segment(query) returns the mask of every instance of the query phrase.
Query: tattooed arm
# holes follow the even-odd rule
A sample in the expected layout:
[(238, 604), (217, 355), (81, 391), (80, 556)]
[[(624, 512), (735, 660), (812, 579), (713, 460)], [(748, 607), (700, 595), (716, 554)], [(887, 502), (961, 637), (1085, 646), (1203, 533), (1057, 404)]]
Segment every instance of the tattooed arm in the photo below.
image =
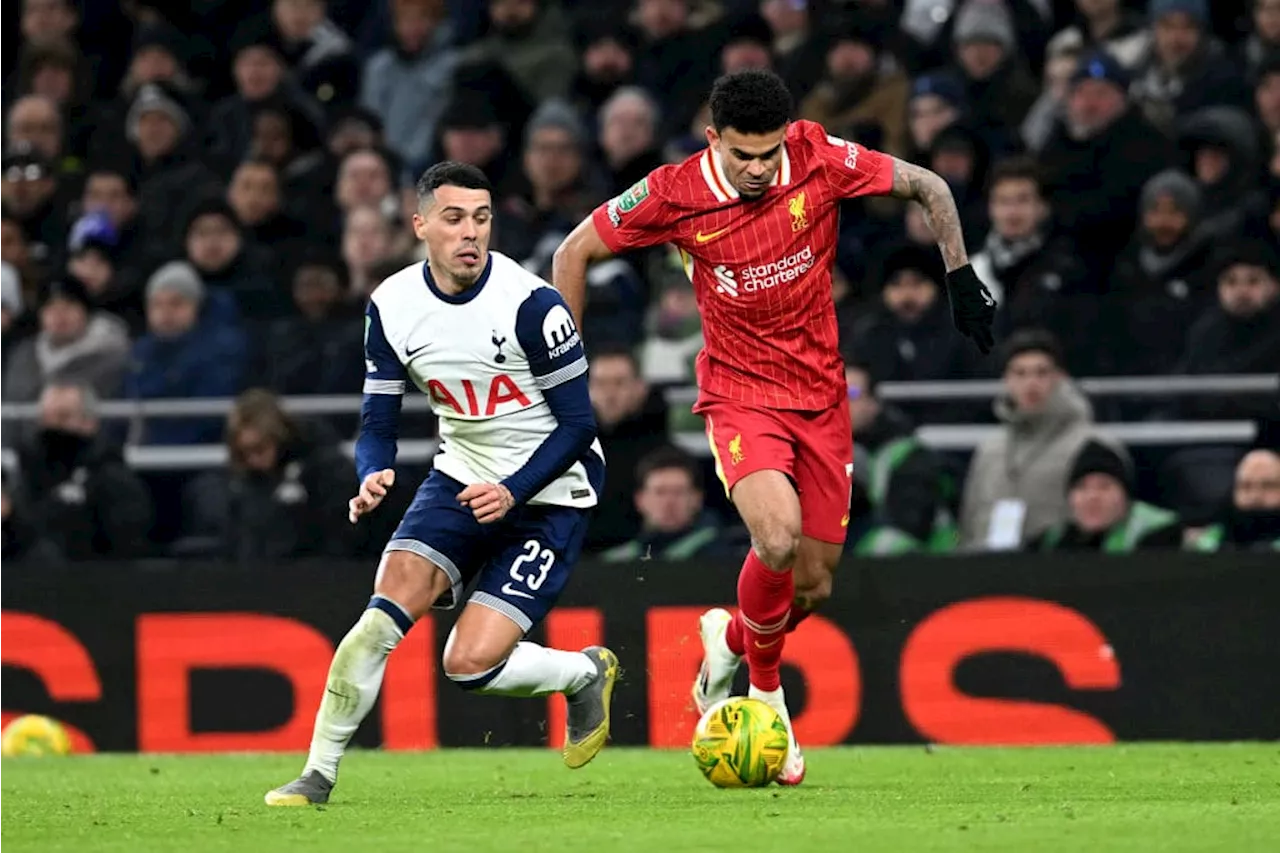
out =
[(951, 190), (944, 180), (933, 171), (894, 157), (892, 189), (889, 193), (892, 197), (919, 202), (924, 211), (926, 220), (936, 239), (948, 273), (969, 263), (958, 211)]

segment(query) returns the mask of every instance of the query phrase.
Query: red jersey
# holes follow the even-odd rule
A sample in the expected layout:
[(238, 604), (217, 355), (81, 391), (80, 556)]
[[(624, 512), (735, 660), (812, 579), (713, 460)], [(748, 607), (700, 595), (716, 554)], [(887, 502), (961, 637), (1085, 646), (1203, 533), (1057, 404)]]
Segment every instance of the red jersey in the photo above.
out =
[(844, 401), (846, 393), (831, 286), (831, 271), (837, 242), (838, 204), (844, 198), (887, 194), (893, 185), (892, 157), (827, 134), (820, 124), (798, 120), (790, 125), (784, 137), (781, 166), (772, 184), (758, 200), (742, 200), (726, 178), (719, 157), (709, 148), (679, 164), (659, 167), (627, 191), (594, 210), (593, 221), (604, 242), (614, 253), (670, 242), (681, 250), (703, 319), (704, 349), (698, 354), (696, 371), (701, 404), (708, 396), (773, 409), (822, 410)]

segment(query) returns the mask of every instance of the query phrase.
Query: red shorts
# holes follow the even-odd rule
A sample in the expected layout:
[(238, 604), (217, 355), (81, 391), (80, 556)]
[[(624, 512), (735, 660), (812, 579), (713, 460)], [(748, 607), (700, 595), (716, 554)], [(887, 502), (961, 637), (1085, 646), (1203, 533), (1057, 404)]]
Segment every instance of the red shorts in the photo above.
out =
[(696, 410), (703, 415), (718, 474), (729, 496), (739, 479), (759, 470), (778, 470), (790, 477), (799, 495), (803, 535), (828, 543), (844, 543), (849, 519), (853, 462), (852, 426), (847, 404), (842, 403), (822, 411), (777, 410), (746, 406), (735, 402), (703, 399)]

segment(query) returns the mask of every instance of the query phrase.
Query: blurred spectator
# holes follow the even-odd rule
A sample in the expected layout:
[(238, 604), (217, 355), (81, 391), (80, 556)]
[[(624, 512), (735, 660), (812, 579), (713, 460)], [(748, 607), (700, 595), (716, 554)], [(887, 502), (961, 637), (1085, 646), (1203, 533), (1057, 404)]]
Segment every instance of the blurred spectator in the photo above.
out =
[(353, 46), (346, 33), (327, 16), (327, 0), (272, 0), (271, 15), (283, 57), (301, 88), (324, 106), (343, 105), (355, 99), (360, 66), (353, 55)]
[(129, 340), (125, 324), (113, 315), (92, 309), (90, 298), (85, 286), (72, 278), (53, 282), (43, 288), (38, 309), (39, 333), (15, 345), (6, 360), (3, 385), (3, 399), (10, 401), (33, 401), (39, 398), (44, 388), (53, 383), (86, 385), (102, 397), (116, 393), (126, 368)]
[(251, 19), (241, 25), (232, 40), (232, 73), (236, 91), (215, 105), (209, 119), (210, 136), (208, 149), (216, 161), (228, 168), (248, 155), (253, 137), (253, 117), (255, 106), (272, 98), (283, 98), (305, 112), (312, 121), (318, 124), (321, 118), (318, 107), (287, 73), (287, 67), (280, 41), (268, 25), (256, 19)]
[(1081, 53), (1091, 53), (1104, 49), (1129, 71), (1134, 71), (1148, 54), (1151, 43), (1151, 35), (1143, 15), (1132, 9), (1126, 9), (1123, 0), (1074, 0), (1077, 16), (1074, 22), (1057, 33), (1048, 43), (1047, 52), (1050, 58), (1066, 50)]
[(951, 72), (939, 72), (921, 76), (914, 81), (907, 107), (908, 131), (910, 144), (909, 159), (915, 160), (922, 156), (930, 149), (937, 134), (965, 115), (967, 107), (963, 83)]
[(68, 247), (69, 255), (66, 267), (68, 275), (85, 286), (93, 307), (111, 313), (125, 322), (131, 335), (141, 330), (144, 324), (141, 288), (138, 278), (127, 270), (119, 269), (119, 235), (106, 211), (95, 211), (82, 215), (71, 229)]
[(271, 261), (262, 248), (245, 242), (241, 227), (231, 206), (219, 196), (201, 201), (191, 210), (185, 230), (185, 258), (198, 273), (206, 289), (230, 295), (234, 299), (240, 316), (248, 320), (269, 320), (287, 314), (287, 301), (268, 276)]
[(518, 169), (518, 160), (507, 144), (508, 130), (487, 98), (468, 92), (455, 92), (454, 98), (440, 119), (440, 152), (442, 158), (475, 166), (484, 171), (494, 189), (495, 197), (504, 198), (512, 192)]
[[(605, 341), (626, 346), (637, 345), (645, 333), (645, 283), (628, 262), (618, 258), (610, 258), (591, 265), (587, 272), (588, 295), (583, 318), (583, 339)], [(542, 265), (534, 271), (549, 279), (551, 256), (542, 256)]]
[(1049, 207), (1044, 197), (1038, 166), (1031, 159), (1006, 159), (995, 167), (988, 181), (989, 215), (992, 226), (981, 251), (971, 258), (975, 269), (998, 303), (997, 336), (1002, 337), (1019, 328), (1044, 327), (1069, 344), (1065, 355), (1068, 371), (1085, 374), (1091, 372), (1098, 344), (1089, 337), (1097, 314), (1094, 308), (1096, 283), (1088, 279), (1068, 241), (1052, 236)]
[(880, 68), (880, 46), (883, 34), (877, 29), (855, 18), (829, 35), (824, 76), (800, 103), (799, 116), (822, 124), (831, 135), (856, 138), (855, 128), (868, 124), (878, 125), (882, 133), (881, 150), (897, 156), (906, 156), (906, 113), (910, 84), (905, 76), (897, 72), (882, 74)]
[(1132, 233), (1141, 189), (1150, 177), (1172, 163), (1172, 145), (1127, 101), (1128, 75), (1108, 54), (1095, 54), (1084, 59), (1072, 82), (1065, 118), (1046, 143), (1041, 155), (1047, 193), (1059, 229), (1073, 240), (1091, 276), (1103, 281), (1109, 276), (1112, 264)]
[(1210, 526), (1193, 538), (1189, 547), (1199, 551), (1222, 551), (1241, 550), (1280, 551), (1280, 454), (1271, 449), (1261, 448), (1250, 451), (1241, 461), (1236, 470), (1232, 500), (1223, 520)]
[(773, 33), (767, 22), (757, 15), (748, 15), (731, 26), (720, 50), (720, 73), (728, 74), (749, 69), (764, 69), (775, 70), (772, 49)]
[(881, 305), (861, 318), (854, 326), (852, 341), (854, 360), (865, 363), (877, 380), (892, 381), (932, 380), (975, 376), (978, 371), (979, 360), (976, 349), (954, 331), (948, 302), (942, 289), (944, 270), (936, 248), (903, 245), (889, 251), (880, 266), (878, 276), (881, 286)]
[(1245, 242), (1223, 247), (1214, 259), (1217, 282), (1217, 303), (1201, 316), (1187, 333), (1186, 346), (1177, 372), (1190, 374), (1213, 375), (1237, 373), (1275, 373), (1280, 362), (1280, 261), (1263, 243)]
[(664, 561), (688, 560), (714, 550), (720, 531), (718, 521), (703, 508), (704, 491), (702, 473), (696, 461), (685, 452), (673, 447), (662, 447), (643, 457), (638, 464), (635, 474), (636, 491), (633, 500), (642, 520), (642, 527), (636, 538), (605, 551), (600, 557), (607, 562), (623, 562), (654, 559)]
[(664, 132), (677, 134), (687, 128), (701, 105), (718, 71), (716, 67), (722, 40), (711, 28), (698, 29), (691, 20), (690, 0), (638, 0), (635, 16), (641, 35), (641, 43), (636, 59), (636, 82), (663, 104)]
[(1266, 65), (1273, 63), (1280, 54), (1280, 0), (1252, 0), (1252, 12), (1253, 26), (1252, 31), (1241, 45), (1243, 64), (1251, 79), (1257, 79)]
[(566, 36), (567, 22), (559, 4), (551, 0), (487, 0), (489, 26), (488, 34), (468, 47), (461, 61), (496, 62), (504, 67), (526, 89), (529, 96), (536, 101), (568, 97), (578, 61), (572, 45)]
[(416, 174), (429, 165), (438, 120), (450, 97), (452, 76), (457, 62), (457, 54), (453, 47), (453, 25), (447, 18), (442, 0), (391, 0), (392, 34), (393, 44), (377, 52), (366, 61), (361, 82), (360, 104), (380, 117), (384, 125), (387, 144), (403, 159), (412, 173)]
[(6, 261), (0, 264), (0, 318), (2, 318), (2, 332), (0, 332), (3, 352), (2, 360), (7, 364), (10, 352), (16, 342), (30, 332), (25, 316), (25, 301), (20, 274), (15, 266)]
[(1212, 107), (1195, 113), (1180, 124), (1178, 140), (1202, 195), (1202, 226), (1212, 239), (1233, 238), (1238, 235), (1246, 219), (1261, 212), (1265, 204), (1265, 195), (1257, 186), (1262, 160), (1254, 124), (1244, 111), (1231, 107)]
[(691, 281), (672, 276), (666, 283), (659, 297), (651, 307), (645, 320), (646, 338), (640, 349), (641, 374), (645, 381), (656, 385), (669, 384), (691, 384), (695, 381), (694, 362), (703, 345), (701, 318)]
[(24, 493), (29, 498), (30, 519), (43, 536), (59, 543), (66, 556), (74, 560), (99, 558), (126, 559), (145, 555), (149, 549), (148, 537), (153, 512), (149, 493), (141, 480), (125, 463), (119, 451), (106, 443), (100, 434), (96, 394), (88, 386), (58, 382), (47, 385), (40, 398), (39, 432), (20, 451), (20, 467)]
[(138, 200), (142, 210), (166, 213), (165, 217), (154, 219), (153, 232), (159, 238), (178, 242), (182, 214), (189, 208), (191, 199), (217, 190), (216, 177), (199, 159), (189, 114), (176, 98), (156, 84), (148, 84), (140, 89), (131, 106), (126, 121), (127, 135), (133, 147), (138, 178)]
[(992, 125), (1009, 132), (1019, 128), (1039, 93), (1035, 80), (1029, 75), (1017, 50), (1018, 43), (1013, 20), (1002, 0), (967, 0), (956, 15), (953, 32), (957, 71), (964, 81), (971, 120), (978, 126)]
[(571, 87), (572, 100), (584, 117), (593, 117), (618, 87), (635, 83), (635, 61), (639, 35), (606, 14), (583, 15), (577, 30), (577, 41), (581, 56), (578, 72)]
[(666, 443), (667, 409), (662, 393), (651, 390), (640, 374), (639, 363), (628, 348), (600, 343), (591, 347), (589, 381), (591, 398), (599, 429), (599, 439), (613, 474), (607, 480), (586, 539), (588, 548), (596, 550), (622, 543), (638, 535), (640, 520), (632, 499), (637, 486), (634, 476), (640, 459)]
[(618, 89), (601, 107), (599, 122), (599, 142), (610, 181), (609, 192), (614, 195), (622, 193), (663, 163), (657, 137), (659, 118), (657, 103), (640, 87), (625, 86)]
[[(1104, 361), (1106, 372), (1141, 375), (1167, 373), (1181, 354), (1184, 341), (1170, 330), (1188, 329), (1211, 302), (1212, 282), (1208, 264), (1213, 247), (1211, 234), (1201, 226), (1201, 191), (1194, 181), (1181, 171), (1167, 170), (1153, 177), (1142, 190), (1141, 219), (1137, 234), (1118, 258), (1102, 318)], [(1097, 347), (1096, 338), (1088, 343)]]
[(1126, 450), (1092, 438), (1081, 447), (1070, 470), (1067, 496), (1070, 515), (1066, 522), (1051, 527), (1028, 543), (1027, 551), (1099, 551), (1105, 553), (1124, 553), (1152, 549), (1176, 550), (1181, 546), (1183, 533), (1175, 513), (1135, 499), (1133, 466)]
[(955, 546), (957, 535), (954, 513), (955, 485), (936, 454), (917, 439), (914, 425), (903, 411), (878, 399), (876, 382), (866, 365), (855, 362), (846, 365), (845, 370), (856, 457), (861, 462), (859, 473), (871, 511), (869, 517), (850, 519), (850, 539), (845, 547), (859, 554), (890, 554), (926, 549), (935, 552), (947, 552)]
[(363, 344), (360, 304), (350, 300), (346, 268), (341, 259), (314, 249), (299, 261), (292, 273), (292, 298), (297, 315), (276, 321), (266, 336), (261, 367), (255, 373), (265, 385), (282, 395), (315, 394), (359, 394), (364, 380)]
[(382, 278), (373, 273), (378, 264), (388, 259), (392, 251), (392, 229), (386, 218), (375, 208), (365, 206), (353, 209), (348, 214), (341, 244), (341, 255), (347, 266), (347, 275), (350, 297), (359, 302), (366, 301)]
[(1176, 119), (1211, 105), (1242, 105), (1247, 102), (1241, 74), (1229, 59), (1221, 43), (1212, 35), (1208, 0), (1149, 0), (1148, 11), (1153, 33), (1152, 49), (1147, 60), (1135, 72), (1132, 96), (1154, 126), (1166, 131), (1171, 130)]
[(140, 89), (150, 84), (162, 84), (184, 100), (195, 127), (203, 128), (208, 114), (207, 104), (202, 100), (203, 84), (189, 72), (188, 63), (192, 49), (191, 38), (165, 23), (143, 25), (137, 28), (123, 79), (111, 100), (101, 100), (92, 105), (73, 146), (76, 153), (87, 154), (115, 149), (125, 136), (127, 114)]
[[(230, 294), (207, 291), (196, 269), (184, 261), (175, 261), (162, 266), (147, 280), (147, 334), (135, 342), (133, 349), (133, 369), (126, 379), (124, 396), (136, 400), (232, 396), (239, 391), (247, 352), (247, 342), (241, 330), (228, 319), (236, 314)], [(146, 425), (144, 443), (165, 445), (192, 444), (216, 441), (220, 428), (218, 421), (202, 418), (151, 418)]]
[(273, 164), (262, 160), (245, 160), (234, 171), (225, 198), (242, 229), (242, 235), (250, 246), (275, 249), (275, 270), (280, 268), (287, 245), (304, 238), (304, 226), (284, 211), (284, 199), (279, 171)]
[(51, 163), (26, 142), (7, 150), (3, 158), (3, 174), (0, 183), (0, 195), (7, 213), (15, 217), (21, 225), (34, 259), (53, 267), (59, 263), (67, 225), (65, 211), (59, 203), (59, 179)]
[(1067, 497), (1068, 475), (1081, 446), (1094, 436), (1092, 407), (1064, 371), (1060, 343), (1048, 333), (1037, 330), (1021, 330), (1007, 339), (1002, 350), (1005, 393), (993, 406), (998, 419), (1004, 423), (997, 434), (980, 445), (973, 456), (965, 482), (960, 512), (960, 545), (966, 549), (1014, 550), (1053, 526), (1065, 522), (1069, 516)]
[(285, 193), (298, 196), (309, 195), (324, 167), (325, 156), (320, 144), (320, 137), (316, 126), (308, 115), (285, 97), (273, 96), (254, 104), (251, 109), (251, 130), (247, 157), (262, 160), (278, 169)]
[(798, 103), (816, 85), (823, 75), (824, 59), (820, 34), (811, 26), (810, 0), (762, 0), (759, 7), (760, 13), (768, 23), (774, 35), (772, 47), (776, 60), (776, 69), (785, 81)]
[(1071, 87), (1071, 79), (1079, 68), (1081, 55), (1078, 50), (1060, 49), (1050, 52), (1043, 71), (1041, 93), (1030, 109), (1020, 128), (1020, 135), (1023, 145), (1031, 152), (1041, 151), (1057, 124), (1064, 120)]
[(314, 212), (316, 231), (340, 237), (347, 218), (356, 207), (369, 206), (377, 210), (385, 217), (394, 215), (398, 208), (394, 173), (389, 159), (379, 150), (362, 148), (345, 154), (339, 162), (334, 190), (333, 206), (326, 207), (322, 214)]
[(339, 558), (353, 555), (359, 529), (345, 522), (346, 504), (357, 481), (353, 464), (340, 451), (336, 439), (318, 424), (301, 422), (284, 412), (274, 394), (261, 388), (243, 392), (226, 419), (225, 438), (229, 458), (227, 470), (211, 472), (192, 482), (184, 498), (191, 536), (175, 546), (180, 552), (216, 555), (243, 564), (260, 565), (266, 560), (312, 556)]
[(22, 147), (50, 165), (53, 171), (60, 172), (64, 170), (62, 162), (65, 134), (62, 115), (56, 102), (42, 95), (28, 95), (15, 101), (8, 109), (5, 126), (5, 150), (16, 147)]
[[(927, 155), (926, 165), (942, 177), (950, 188), (961, 216), (963, 232), (967, 246), (979, 246), (985, 240), (989, 225), (986, 203), (983, 196), (992, 155), (990, 146), (980, 131), (966, 122), (956, 122), (940, 130), (934, 138)], [(927, 242), (936, 244), (936, 239), (930, 238)]]
[[(563, 101), (554, 100), (543, 103), (531, 118), (526, 128), (523, 169), (528, 188), (527, 194), (510, 198), (499, 211), (497, 222), (498, 249), (522, 262), (537, 254), (549, 258), (559, 243), (594, 206), (603, 196), (589, 172), (586, 157), (586, 133), (573, 109)], [(537, 261), (530, 261), (534, 267), (541, 266)]]

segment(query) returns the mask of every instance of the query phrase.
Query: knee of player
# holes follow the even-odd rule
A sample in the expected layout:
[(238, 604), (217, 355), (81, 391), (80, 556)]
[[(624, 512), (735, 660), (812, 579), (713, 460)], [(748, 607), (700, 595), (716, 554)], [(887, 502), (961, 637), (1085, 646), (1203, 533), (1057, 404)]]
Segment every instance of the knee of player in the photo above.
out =
[(759, 557), (769, 568), (779, 571), (791, 568), (795, 561), (800, 542), (799, 530), (793, 531), (783, 526), (764, 531), (761, 535), (753, 537), (753, 547)]
[(830, 598), (832, 591), (832, 579), (829, 573), (822, 572), (812, 579), (802, 582), (797, 578), (794, 600), (805, 610), (814, 610)]
[(442, 656), (442, 667), (446, 677), (463, 689), (470, 690), (479, 689), (487, 684), (498, 674), (505, 662), (505, 658), (498, 659), (451, 636)]

